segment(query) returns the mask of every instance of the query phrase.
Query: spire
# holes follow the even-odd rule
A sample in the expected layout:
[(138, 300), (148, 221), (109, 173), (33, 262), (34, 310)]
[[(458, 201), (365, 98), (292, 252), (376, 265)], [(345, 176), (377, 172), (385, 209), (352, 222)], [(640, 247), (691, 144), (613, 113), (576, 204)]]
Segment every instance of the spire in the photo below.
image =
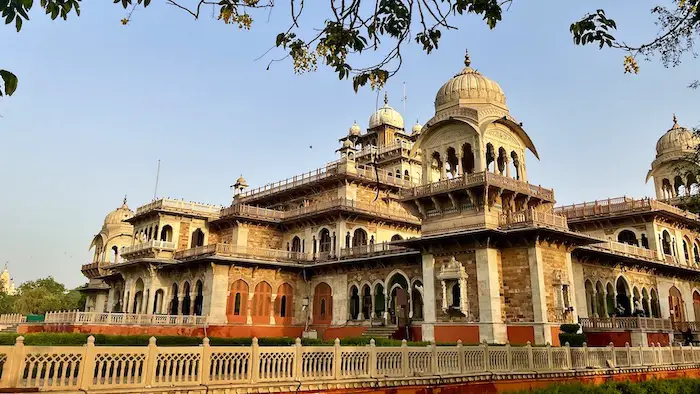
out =
[(384, 100), (384, 104), (387, 105), (388, 105), (388, 94), (386, 90), (385, 89)]
[(123, 204), (126, 205), (127, 203), (127, 197), (126, 193), (123, 200)]
[(678, 126), (677, 117), (675, 113), (674, 112), (673, 117), (674, 127), (677, 126)]
[(465, 49), (465, 54), (464, 63), (466, 67), (470, 67), (471, 63), (470, 57), (467, 49), (466, 51)]

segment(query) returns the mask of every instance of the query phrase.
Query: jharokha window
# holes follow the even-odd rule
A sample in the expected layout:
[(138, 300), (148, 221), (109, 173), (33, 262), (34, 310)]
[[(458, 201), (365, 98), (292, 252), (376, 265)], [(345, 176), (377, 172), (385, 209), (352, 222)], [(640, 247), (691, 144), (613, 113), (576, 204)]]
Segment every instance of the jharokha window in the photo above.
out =
[(253, 301), (253, 306), (252, 317), (253, 323), (270, 323), (271, 301), (271, 286), (266, 282), (261, 282), (256, 285)]
[(242, 280), (239, 279), (231, 285), (227, 302), (227, 321), (230, 323), (245, 323), (247, 318), (247, 306), (249, 290), (248, 284)]
[(331, 287), (327, 284), (321, 281), (315, 288), (314, 292), (313, 315), (313, 324), (330, 324), (332, 320), (332, 292)]

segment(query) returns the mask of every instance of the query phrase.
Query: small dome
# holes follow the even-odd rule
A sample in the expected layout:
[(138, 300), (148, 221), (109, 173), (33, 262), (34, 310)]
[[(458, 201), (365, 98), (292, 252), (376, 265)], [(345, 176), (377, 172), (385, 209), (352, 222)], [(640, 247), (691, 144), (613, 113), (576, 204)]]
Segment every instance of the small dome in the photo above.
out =
[(248, 185), (245, 179), (241, 175), (236, 181), (234, 185), (234, 187), (239, 188), (247, 188), (248, 186)]
[(353, 143), (349, 139), (345, 139), (343, 143), (343, 148), (351, 148), (353, 147)]
[(684, 152), (690, 153), (695, 151), (695, 149), (700, 141), (698, 139), (691, 130), (683, 127), (678, 124), (675, 114), (673, 118), (674, 123), (671, 129), (668, 130), (658, 141), (656, 147), (657, 153), (657, 157), (667, 153)]
[(348, 136), (349, 135), (352, 136), (358, 136), (360, 135), (362, 131), (360, 127), (357, 123), (358, 122), (354, 122), (354, 124), (350, 127)]
[(468, 53), (465, 55), (465, 68), (458, 74), (444, 84), (438, 91), (435, 98), (435, 107), (436, 111), (443, 108), (458, 105), (462, 100), (467, 101), (489, 103), (497, 103), (505, 106), (506, 102), (506, 98), (504, 93), (500, 86), (494, 81), (484, 76), (474, 69), (470, 67), (471, 62)]
[(413, 135), (417, 135), (421, 133), (423, 126), (417, 122), (416, 122), (414, 126), (412, 128), (412, 133)]
[(104, 223), (105, 225), (112, 224), (121, 224), (125, 220), (132, 218), (134, 216), (134, 212), (127, 206), (127, 200), (125, 196), (122, 206), (111, 212), (105, 217)]
[(369, 124), (370, 129), (383, 125), (387, 125), (402, 129), (404, 128), (404, 121), (402, 117), (398, 112), (388, 105), (388, 97), (385, 91), (384, 104), (385, 105), (380, 108), (370, 117)]

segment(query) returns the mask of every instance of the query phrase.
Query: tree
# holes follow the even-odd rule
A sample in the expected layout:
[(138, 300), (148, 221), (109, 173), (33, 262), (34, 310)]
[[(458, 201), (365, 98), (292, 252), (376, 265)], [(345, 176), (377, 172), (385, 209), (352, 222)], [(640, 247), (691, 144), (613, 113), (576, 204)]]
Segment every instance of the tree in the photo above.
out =
[[(268, 69), (272, 63), (291, 57), (295, 72), (300, 73), (316, 70), (319, 63), (331, 68), (341, 80), (352, 76), (354, 90), (369, 83), (372, 88), (382, 87), (388, 79), (400, 69), (402, 61), (402, 48), (414, 42), (427, 54), (438, 48), (443, 32), (456, 30), (455, 20), (469, 14), (480, 16), (491, 29), (495, 27), (514, 0), (375, 0), (371, 2), (359, 0), (331, 0), (325, 20), (315, 22), (312, 29), (302, 29), (302, 18), (307, 0), (290, 0), (289, 27), (277, 35), (274, 46), (283, 49), (285, 56), (270, 61)], [(663, 65), (677, 65), (685, 53), (693, 53), (695, 41), (700, 34), (700, 0), (672, 0), (671, 6), (656, 6), (650, 11), (657, 16), (661, 30), (657, 36), (635, 45), (617, 40), (613, 34), (618, 25), (600, 9), (571, 24), (570, 31), (577, 45), (598, 44), (601, 49), (605, 46), (623, 51), (625, 72), (637, 73), (639, 69), (637, 58), (660, 55)], [(184, 6), (181, 0), (166, 0), (166, 3), (182, 10), (198, 20), (203, 6), (210, 5), (218, 8), (220, 20), (227, 24), (233, 24), (242, 29), (250, 29), (257, 14), (267, 13), (276, 5), (274, 0), (196, 0), (193, 7)], [(13, 22), (18, 33), (34, 4), (33, 0), (0, 0), (0, 11), (7, 25)], [(65, 20), (72, 12), (80, 16), (80, 0), (41, 0), (39, 5), (52, 20), (60, 17)], [(130, 24), (132, 12), (139, 6), (148, 7), (151, 0), (113, 0), (127, 10), (127, 15), (120, 21), (125, 25)], [(8, 71), (0, 70), (6, 95), (11, 95), (17, 88), (17, 77)], [(357, 59), (369, 50), (384, 54), (378, 62), (364, 65)], [(696, 87), (700, 84), (696, 81), (690, 85)]]
[(49, 311), (68, 310), (82, 309), (85, 303), (85, 299), (83, 295), (76, 290), (69, 290), (62, 284), (58, 282), (52, 277), (49, 277), (23, 283), (17, 290), (14, 301), (14, 312), (24, 314), (43, 314)]

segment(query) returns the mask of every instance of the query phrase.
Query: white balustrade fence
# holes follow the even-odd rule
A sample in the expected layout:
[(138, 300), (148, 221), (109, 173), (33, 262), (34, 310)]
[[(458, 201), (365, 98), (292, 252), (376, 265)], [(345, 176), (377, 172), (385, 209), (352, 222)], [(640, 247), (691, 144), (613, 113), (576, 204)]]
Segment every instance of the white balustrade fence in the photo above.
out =
[(8, 325), (14, 324), (25, 323), (26, 321), (26, 316), (21, 314), (3, 314), (1, 315), (0, 316), (0, 324), (3, 325), (10, 324)]
[(185, 315), (136, 314), (109, 312), (83, 312), (75, 310), (76, 311), (68, 311), (48, 312), (45, 314), (44, 323), (63, 324), (98, 324), (121, 325), (162, 325), (185, 326), (189, 325), (196, 326), (202, 326), (206, 325), (208, 321), (207, 316)]
[(23, 337), (18, 337), (15, 346), (0, 346), (0, 387), (47, 391), (80, 392), (117, 390), (121, 391), (166, 388), (180, 389), (187, 391), (213, 386), (245, 389), (255, 387), (262, 389), (285, 385), (352, 383), (370, 380), (377, 382), (401, 378), (400, 384), (411, 384), (411, 379), (457, 377), (485, 373), (536, 372), (540, 373), (613, 368), (667, 366), (700, 367), (700, 347), (629, 347), (580, 347), (489, 346), (485, 344), (474, 346), (435, 346), (408, 347), (406, 342), (396, 347), (376, 347), (373, 340), (366, 346), (343, 347), (337, 338), (335, 344), (327, 346), (302, 346), (299, 338), (293, 346), (260, 347), (255, 337), (251, 346), (211, 346), (205, 337), (202, 346), (158, 347), (154, 337), (146, 347), (96, 346), (91, 336), (86, 345), (69, 347), (25, 346)]

